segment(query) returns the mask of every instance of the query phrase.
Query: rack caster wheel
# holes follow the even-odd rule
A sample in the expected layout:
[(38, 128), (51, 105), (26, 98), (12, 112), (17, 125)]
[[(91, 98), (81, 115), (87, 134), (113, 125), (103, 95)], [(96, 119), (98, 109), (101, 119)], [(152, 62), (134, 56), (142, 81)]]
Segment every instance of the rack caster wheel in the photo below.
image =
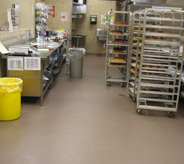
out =
[(142, 110), (141, 109), (137, 109), (136, 112), (137, 114), (141, 115), (142, 114)]
[(108, 81), (107, 84), (107, 86), (111, 86), (111, 82)]
[(136, 102), (136, 97), (132, 97), (132, 100), (135, 104)]
[(166, 115), (169, 117), (173, 117), (174, 115), (174, 113), (172, 112), (166, 112)]
[(121, 83), (121, 85), (120, 83), (121, 87), (125, 87), (126, 85), (126, 83)]

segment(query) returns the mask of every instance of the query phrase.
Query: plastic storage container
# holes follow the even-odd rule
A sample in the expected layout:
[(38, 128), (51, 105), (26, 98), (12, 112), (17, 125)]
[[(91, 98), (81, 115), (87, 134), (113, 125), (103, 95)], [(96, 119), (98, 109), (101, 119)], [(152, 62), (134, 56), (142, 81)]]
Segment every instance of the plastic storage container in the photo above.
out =
[(0, 120), (5, 121), (14, 120), (20, 117), (21, 113), (21, 94), (23, 82), (21, 79), (17, 78), (0, 78)]
[(71, 78), (82, 78), (83, 74), (83, 57), (85, 54), (85, 49), (83, 48), (70, 48), (69, 51), (69, 55), (70, 75)]

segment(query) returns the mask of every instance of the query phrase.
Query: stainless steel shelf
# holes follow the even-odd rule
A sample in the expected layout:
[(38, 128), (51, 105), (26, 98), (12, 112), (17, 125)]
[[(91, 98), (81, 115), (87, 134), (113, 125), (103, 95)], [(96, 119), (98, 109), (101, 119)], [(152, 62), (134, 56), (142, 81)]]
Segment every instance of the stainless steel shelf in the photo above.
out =
[[(141, 83), (142, 88), (143, 87), (147, 87), (156, 88), (154, 87), (159, 88), (172, 88), (170, 89), (177, 88), (175, 86), (171, 85), (162, 84), (148, 83)], [(178, 89), (178, 86), (177, 87)]]
[(154, 40), (150, 39), (151, 40), (145, 39), (144, 42), (148, 44), (151, 44), (156, 45), (154, 44), (159, 45), (165, 45), (176, 46), (180, 46), (183, 45), (179, 43), (181, 42), (171, 41), (158, 40)]
[[(177, 22), (184, 22), (184, 20), (180, 19), (164, 18), (158, 17), (146, 17), (146, 20), (149, 21), (164, 21)], [(141, 19), (135, 19), (135, 21), (140, 21), (138, 20), (143, 21), (144, 21), (144, 18), (139, 18)]]
[(45, 84), (47, 85), (43, 87), (43, 95), (45, 95), (48, 89), (51, 85), (53, 82), (53, 78), (51, 78), (47, 84)]
[(127, 81), (123, 79), (119, 79), (115, 78), (117, 79), (107, 79), (106, 81), (111, 82), (115, 82), (122, 83), (120, 82), (125, 82)]
[(108, 67), (117, 68), (126, 68), (126, 64), (124, 67), (124, 65), (120, 66), (121, 65), (117, 65), (111, 66), (113, 65), (108, 65)]
[(145, 35), (148, 36), (161, 37), (174, 38), (183, 38), (183, 36), (175, 34), (167, 33), (161, 33), (157, 32), (159, 33), (153, 32), (145, 32)]
[(109, 24), (109, 26), (113, 26), (122, 27), (130, 27), (130, 25), (125, 25), (113, 24)]
[(144, 105), (139, 105), (139, 109), (143, 109), (156, 110), (161, 111), (159, 110), (163, 111), (167, 111), (166, 112), (168, 111), (175, 112), (178, 110), (174, 107), (173, 108), (169, 107), (166, 107), (158, 106)]
[(129, 44), (127, 43), (109, 43), (106, 45), (111, 46), (129, 46)]
[(127, 52), (123, 53), (125, 52), (121, 53), (108, 52), (108, 54), (115, 55), (127, 55)]
[(73, 2), (73, 5), (87, 5), (85, 4), (79, 3)]
[(128, 33), (118, 34), (109, 33), (110, 36), (129, 36), (129, 34)]
[[(150, 25), (147, 25), (144, 27), (148, 28), (152, 28), (163, 29), (176, 30), (184, 30), (184, 28), (180, 27), (166, 26)], [(143, 27), (142, 25), (141, 27)]]
[(132, 14), (128, 11), (109, 11), (109, 13), (122, 14)]
[(73, 15), (86, 15), (86, 13), (78, 13), (72, 12)]

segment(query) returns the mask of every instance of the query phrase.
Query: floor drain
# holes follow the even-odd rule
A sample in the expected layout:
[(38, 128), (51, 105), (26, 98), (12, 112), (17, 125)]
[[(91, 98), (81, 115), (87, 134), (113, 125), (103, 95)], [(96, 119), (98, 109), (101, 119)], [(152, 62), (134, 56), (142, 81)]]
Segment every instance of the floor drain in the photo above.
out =
[(119, 94), (119, 96), (126, 97), (124, 94)]

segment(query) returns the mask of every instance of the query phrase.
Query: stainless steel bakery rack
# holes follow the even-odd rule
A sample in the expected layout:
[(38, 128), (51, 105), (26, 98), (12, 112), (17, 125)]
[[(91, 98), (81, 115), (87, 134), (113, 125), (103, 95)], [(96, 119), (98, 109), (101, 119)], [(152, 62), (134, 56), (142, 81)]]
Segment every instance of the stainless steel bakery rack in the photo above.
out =
[(141, 43), (140, 37), (142, 36), (140, 24), (141, 11), (135, 11), (132, 15), (131, 31), (130, 44), (130, 54), (128, 60), (128, 83), (127, 87), (128, 87), (129, 94), (133, 101), (136, 102), (137, 92), (137, 85), (139, 76), (138, 75), (140, 63), (140, 48), (139, 43)]
[[(139, 63), (139, 75), (135, 77), (134, 84), (137, 78), (138, 82), (135, 88), (135, 84), (134, 86), (134, 90), (137, 89), (137, 110), (136, 110), (138, 114), (142, 114), (142, 110), (154, 110), (165, 111), (168, 116), (172, 116), (173, 112), (177, 111), (180, 91), (181, 79), (183, 64), (183, 39), (184, 26), (183, 11), (179, 9), (165, 8), (152, 8), (141, 11), (138, 14), (140, 18), (134, 17), (134, 26), (136, 21), (140, 21), (137, 25), (138, 29), (138, 33), (137, 42), (133, 43), (137, 48), (136, 54), (138, 55), (140, 52), (140, 57), (137, 61), (137, 69)], [(134, 48), (131, 49), (132, 54), (134, 54)]]
[[(136, 102), (137, 93), (137, 89), (139, 76), (140, 56), (141, 52), (141, 46), (143, 31), (143, 27), (141, 26), (143, 23), (142, 19), (141, 19), (143, 16), (144, 10), (137, 10), (139, 11), (135, 11), (132, 15), (131, 31), (130, 44), (130, 53), (128, 61), (129, 61), (128, 64), (128, 85), (127, 85), (130, 97), (132, 98), (133, 102)], [(160, 17), (160, 15), (156, 13), (152, 14), (154, 17)]]
[(127, 79), (127, 62), (129, 54), (129, 48), (130, 42), (129, 44), (130, 39), (131, 17), (131, 12), (121, 11), (109, 11), (108, 13), (109, 17), (108, 26), (108, 30), (106, 46), (106, 64), (105, 73), (106, 81), (108, 86), (111, 86), (112, 82), (116, 82), (120, 83), (122, 87), (126, 85)]

